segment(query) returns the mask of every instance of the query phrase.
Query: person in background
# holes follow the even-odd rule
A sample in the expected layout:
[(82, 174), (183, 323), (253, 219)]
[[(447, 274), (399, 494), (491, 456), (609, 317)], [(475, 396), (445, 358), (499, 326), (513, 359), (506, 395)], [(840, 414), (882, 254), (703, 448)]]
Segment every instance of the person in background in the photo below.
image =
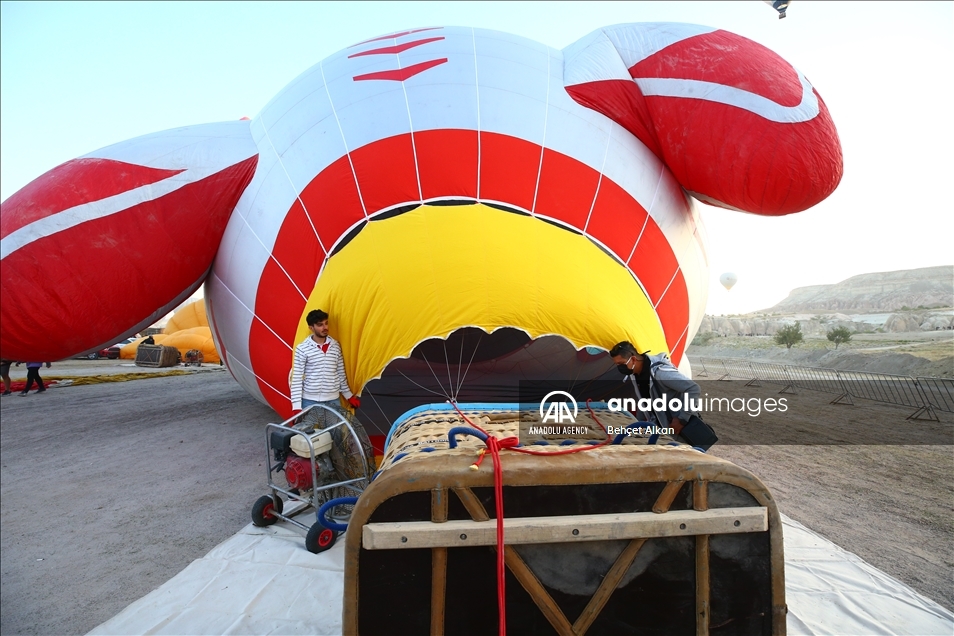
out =
[(0, 377), (2, 380), (4, 389), (2, 393), (3, 397), (11, 394), (11, 381), (9, 373), (12, 364), (15, 361), (3, 359), (0, 363)]
[[(39, 371), (43, 363), (39, 362), (26, 362), (27, 376), (25, 389), (18, 395), (22, 396), (26, 396), (32, 387), (32, 386), (35, 381), (38, 387), (37, 393), (41, 393), (46, 391), (43, 381), (39, 374)], [(50, 362), (45, 362), (47, 368), (50, 368), (51, 364)], [(19, 361), (16, 366), (19, 366)]]

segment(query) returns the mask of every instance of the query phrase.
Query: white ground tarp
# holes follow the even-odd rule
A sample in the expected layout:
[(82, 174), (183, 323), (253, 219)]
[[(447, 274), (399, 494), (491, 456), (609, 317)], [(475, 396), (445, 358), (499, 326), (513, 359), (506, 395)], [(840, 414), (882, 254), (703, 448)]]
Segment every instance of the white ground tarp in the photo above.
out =
[[(343, 537), (327, 552), (314, 556), (305, 550), (302, 536), (283, 523), (259, 529), (250, 524), (166, 583), (93, 630), (90, 634), (341, 634), (344, 542)], [(908, 634), (913, 635), (954, 634), (954, 614), (793, 520), (783, 516), (789, 634)]]

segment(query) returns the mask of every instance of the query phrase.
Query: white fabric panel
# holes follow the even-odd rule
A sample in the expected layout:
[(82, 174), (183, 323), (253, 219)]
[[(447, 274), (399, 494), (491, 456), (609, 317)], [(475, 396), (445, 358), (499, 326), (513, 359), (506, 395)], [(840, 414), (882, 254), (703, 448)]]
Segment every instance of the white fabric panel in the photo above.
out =
[(173, 169), (209, 167), (214, 173), (257, 154), (257, 150), (250, 133), (248, 120), (230, 122), (220, 122), (182, 127), (146, 135), (99, 149), (79, 158), (103, 158), (156, 168)]
[(799, 123), (808, 121), (819, 115), (819, 107), (817, 98), (810, 83), (801, 73), (796, 70), (802, 89), (800, 104), (790, 107), (781, 105), (768, 98), (748, 91), (723, 84), (697, 80), (665, 78), (639, 78), (635, 80), (643, 95), (698, 99), (719, 103), (743, 109), (776, 123)]
[(317, 90), (323, 90), (322, 69), (320, 64), (315, 64), (294, 79), (264, 106), (257, 117), (264, 113), (269, 113), (269, 121), (275, 121), (279, 119), (300, 101), (310, 95)]
[[(264, 111), (258, 116), (267, 130), (268, 140), (277, 154), (281, 155), (305, 133), (312, 127), (329, 120), (335, 132), (338, 132), (331, 103), (324, 85), (318, 83), (308, 94), (304, 95), (283, 113), (268, 111)], [(325, 144), (339, 152), (339, 156), (345, 152), (339, 134), (327, 139)], [(334, 145), (336, 139), (340, 142)]]
[(480, 85), (479, 89), (480, 105), (480, 123), (481, 131), (502, 134), (526, 140), (542, 146), (544, 140), (544, 125), (546, 109), (545, 92), (536, 97), (516, 93), (510, 90)]
[(689, 329), (685, 337), (686, 344), (690, 342), (695, 335), (704, 316), (709, 290), (709, 270), (707, 258), (707, 235), (696, 202), (685, 195), (692, 220), (691, 227), (694, 228), (691, 239), (684, 249), (677, 254), (686, 282), (689, 299)]
[(515, 64), (527, 66), (534, 68), (545, 68), (548, 49), (546, 45), (523, 37), (508, 33), (485, 29), (473, 29), (473, 36), (478, 55), (513, 61)]
[[(410, 124), (404, 91), (400, 82), (384, 81), (370, 81), (354, 82), (349, 76), (329, 83), (329, 89), (336, 114), (348, 150), (352, 151), (374, 141), (403, 134), (410, 133)], [(352, 93), (352, 84), (355, 88)]]
[(666, 237), (677, 257), (686, 251), (693, 239), (693, 219), (690, 211), (689, 204), (684, 191), (667, 169), (660, 180), (655, 195), (655, 199), (650, 214)]
[[(673, 179), (671, 174), (654, 154), (635, 137), (620, 127), (616, 127), (610, 143), (603, 174), (624, 189), (645, 209), (652, 213), (657, 188), (662, 179)], [(625, 260), (629, 255), (621, 255)]]
[[(90, 634), (274, 633), (293, 634), (340, 634), (343, 594), (344, 534), (330, 550), (314, 556), (305, 550), (302, 536), (281, 522), (263, 529), (250, 524), (151, 593), (129, 605), (119, 614), (93, 629)], [(787, 626), (789, 635), (872, 634), (950, 635), (954, 630), (954, 614), (782, 514), (786, 566)]]
[[(480, 99), (480, 118), (481, 130), (513, 136), (543, 145), (548, 84), (547, 80), (548, 52), (545, 46), (534, 43), (534, 47), (527, 46), (528, 40), (495, 33), (491, 38), (486, 31), (478, 30), (474, 32), (477, 55), (478, 87)], [(549, 86), (550, 90), (562, 90), (562, 85)]]
[(254, 142), (259, 149), (261, 149), (263, 143), (267, 143), (266, 138), (266, 130), (259, 114), (250, 121), (250, 132)]
[(298, 197), (298, 192), (291, 183), (286, 169), (287, 163), (280, 160), (267, 146), (263, 146), (261, 158), (260, 179), (256, 178), (243, 195), (230, 222), (240, 222), (250, 224), (266, 247), (270, 249), (287, 212)]
[[(304, 190), (315, 177), (331, 164), (345, 156), (346, 152), (337, 121), (332, 115), (321, 120), (300, 125), (297, 132), (297, 139), (282, 153), (280, 170), (297, 196)], [(276, 208), (275, 213), (283, 214), (295, 202), (293, 198), (288, 200), (288, 205), (284, 208)], [(267, 245), (273, 245), (270, 240)]]
[(269, 258), (269, 253), (256, 238), (253, 230), (243, 223), (237, 224), (233, 231), (237, 233), (232, 249), (222, 248), (213, 264), (213, 271), (232, 291), (240, 300), (251, 308), (254, 304), (257, 293), (259, 279)]
[(473, 39), (471, 29), (445, 29), (439, 32), (447, 38), (443, 41), (430, 43), (408, 50), (398, 56), (402, 68), (433, 60), (446, 58), (448, 61), (412, 77), (404, 82), (414, 130), (449, 128), (477, 129), (477, 103), (476, 74)]
[(602, 30), (598, 30), (573, 43), (563, 50), (565, 62), (564, 77), (564, 85), (568, 86), (595, 81), (620, 79), (632, 81), (629, 72), (614, 44)]
[[(573, 108), (569, 110), (561, 106), (555, 106), (551, 102), (547, 115), (546, 147), (566, 155), (600, 172), (607, 154), (607, 147), (613, 125), (609, 120), (595, 112), (587, 109)], [(589, 112), (600, 117), (589, 117)], [(619, 134), (622, 129), (617, 129), (613, 134)]]
[(239, 384), (251, 395), (264, 403), (264, 398), (250, 369), (249, 338), (250, 329), (253, 318), (251, 309), (254, 305), (238, 298), (224, 281), (213, 272), (206, 280), (205, 293), (206, 302), (216, 317), (216, 331), (226, 345), (224, 348), (228, 357), (227, 363), (230, 372)]
[(671, 45), (694, 36), (712, 32), (718, 29), (706, 26), (678, 23), (631, 23), (612, 26), (600, 29), (614, 45), (627, 69)]
[(415, 131), (442, 129), (461, 129), (478, 130), (477, 95), (473, 65), (469, 71), (471, 78), (469, 86), (463, 82), (445, 85), (423, 84), (427, 74), (434, 73), (444, 67), (431, 69), (420, 76), (422, 83), (416, 84), (410, 79), (407, 83), (407, 97), (410, 108), (412, 122)]

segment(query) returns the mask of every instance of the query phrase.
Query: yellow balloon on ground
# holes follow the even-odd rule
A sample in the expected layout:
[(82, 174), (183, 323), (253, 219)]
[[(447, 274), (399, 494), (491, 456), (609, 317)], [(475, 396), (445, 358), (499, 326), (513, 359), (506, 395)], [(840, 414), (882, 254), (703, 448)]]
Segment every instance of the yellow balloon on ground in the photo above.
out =
[(203, 363), (219, 363), (220, 359), (213, 340), (210, 327), (206, 326), (181, 330), (171, 334), (167, 334), (161, 344), (178, 348), (184, 361), (189, 350), (197, 350), (203, 353)]
[(170, 334), (187, 329), (198, 327), (209, 327), (205, 303), (205, 299), (199, 299), (178, 309), (170, 318), (163, 329), (163, 334)]

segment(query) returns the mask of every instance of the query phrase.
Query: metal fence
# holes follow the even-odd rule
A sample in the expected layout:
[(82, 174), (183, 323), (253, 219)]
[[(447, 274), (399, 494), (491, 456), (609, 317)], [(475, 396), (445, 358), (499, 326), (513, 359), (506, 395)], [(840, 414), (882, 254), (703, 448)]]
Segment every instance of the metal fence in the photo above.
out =
[(916, 379), (921, 390), (929, 405), (933, 408), (945, 412), (954, 413), (954, 379), (948, 378), (924, 377), (919, 375)]
[(822, 392), (835, 395), (830, 403), (853, 404), (853, 398), (868, 400), (916, 409), (907, 419), (926, 419), (938, 421), (936, 411), (954, 413), (954, 379), (919, 376), (915, 377), (890, 374), (785, 365), (728, 358), (700, 358), (693, 362), (697, 370), (695, 377), (722, 380), (745, 380), (747, 386), (760, 386), (764, 383), (781, 386), (779, 393), (797, 394), (799, 389)]

